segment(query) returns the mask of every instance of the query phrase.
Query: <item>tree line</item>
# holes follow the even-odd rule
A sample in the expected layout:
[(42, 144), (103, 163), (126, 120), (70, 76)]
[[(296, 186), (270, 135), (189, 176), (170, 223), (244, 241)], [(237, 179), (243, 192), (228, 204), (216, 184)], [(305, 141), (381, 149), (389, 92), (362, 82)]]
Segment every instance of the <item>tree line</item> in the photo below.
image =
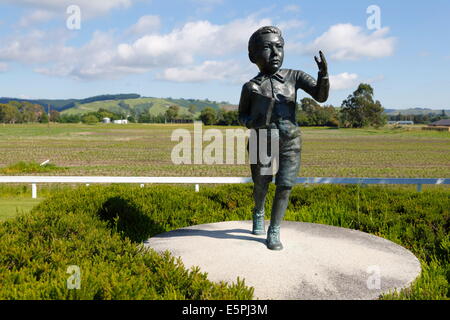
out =
[[(374, 99), (374, 95), (373, 88), (368, 84), (361, 83), (358, 87), (348, 98), (343, 101), (341, 107), (337, 108), (331, 105), (326, 105), (322, 106), (314, 100), (310, 98), (303, 98), (297, 108), (296, 120), (300, 126), (323, 126), (336, 127), (355, 128), (368, 127), (366, 126), (380, 127), (386, 124), (387, 117), (384, 113), (384, 109), (379, 101)], [(205, 125), (239, 125), (238, 120), (238, 111), (231, 111), (217, 110), (211, 107), (207, 107), (202, 110), (198, 119), (202, 121)], [(179, 117), (177, 107), (175, 106), (166, 111), (166, 119), (172, 120)]]
[[(163, 114), (153, 115), (148, 112), (141, 112), (132, 108), (122, 100), (119, 102), (122, 112), (115, 112), (104, 109), (83, 114), (61, 114), (55, 110), (45, 111), (43, 106), (26, 101), (11, 101), (5, 104), (0, 104), (0, 123), (19, 123), (36, 122), (47, 123), (48, 121), (66, 123), (84, 123), (91, 124), (101, 122), (104, 117), (113, 120), (126, 119), (130, 122), (145, 123), (182, 123), (200, 120), (206, 125), (239, 125), (237, 110), (227, 111), (210, 107), (203, 108), (198, 115), (197, 106), (192, 104), (188, 106), (188, 112), (182, 111), (179, 105), (172, 105)], [(351, 128), (374, 127), (378, 128), (385, 125), (387, 121), (394, 121), (409, 120), (415, 123), (430, 123), (447, 117), (444, 110), (441, 115), (386, 115), (380, 101), (374, 99), (374, 89), (368, 84), (361, 83), (355, 91), (344, 100), (339, 108), (329, 105), (322, 106), (312, 99), (306, 97), (301, 100), (297, 107), (296, 120), (300, 126), (322, 126)], [(101, 96), (105, 98), (110, 96)]]
[(412, 121), (416, 124), (426, 124), (441, 120), (442, 119), (447, 119), (448, 117), (444, 109), (440, 114), (431, 113), (425, 114), (401, 114), (401, 111), (399, 114), (393, 115), (388, 115), (387, 119), (389, 120), (387, 121)]
[[(322, 106), (312, 99), (306, 97), (301, 100), (297, 107), (296, 120), (300, 126), (322, 126), (352, 128), (360, 128), (369, 126), (376, 127), (380, 127), (386, 124), (387, 117), (384, 113), (384, 109), (379, 101), (374, 99), (374, 95), (373, 88), (368, 84), (361, 83), (358, 87), (348, 98), (343, 101), (341, 107), (337, 108), (331, 105), (326, 105)], [(201, 113), (200, 118), (204, 124), (227, 124), (237, 124), (237, 112), (225, 112), (221, 114), (210, 108), (206, 108)]]
[(0, 104), (0, 122), (13, 124), (18, 123), (28, 123), (35, 122), (48, 123), (49, 119), (48, 113), (44, 111), (44, 107), (38, 104), (33, 103), (25, 101), (20, 102), (18, 101), (11, 101), (5, 104)]

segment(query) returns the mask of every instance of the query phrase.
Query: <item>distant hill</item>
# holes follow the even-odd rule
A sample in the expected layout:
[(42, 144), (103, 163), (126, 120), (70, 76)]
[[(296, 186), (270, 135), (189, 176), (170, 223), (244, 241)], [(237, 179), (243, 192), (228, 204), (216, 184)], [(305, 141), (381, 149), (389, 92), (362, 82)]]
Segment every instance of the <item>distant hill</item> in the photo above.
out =
[(25, 101), (41, 105), (45, 107), (50, 106), (52, 110), (63, 111), (75, 107), (76, 105), (88, 103), (98, 101), (117, 100), (128, 99), (135, 99), (141, 96), (137, 94), (106, 94), (87, 98), (83, 99), (30, 99), (10, 98), (4, 97), (0, 98), (0, 103), (7, 103), (11, 101)]
[(211, 107), (217, 110), (221, 109), (225, 105), (230, 105), (226, 102), (218, 102), (206, 100), (188, 99), (159, 98), (149, 97), (143, 97), (138, 94), (112, 94), (102, 95), (81, 99), (31, 99), (9, 98), (0, 98), (0, 103), (7, 103), (10, 101), (27, 101), (31, 103), (39, 104), (45, 107), (50, 106), (51, 110), (56, 110), (68, 115), (79, 114), (83, 114), (88, 112), (97, 111), (101, 108), (117, 113), (127, 113), (132, 111), (139, 114), (147, 112), (154, 116), (164, 113), (169, 107), (175, 105), (180, 107), (180, 114), (185, 114), (189, 113), (189, 107), (194, 106), (196, 115), (207, 107)]
[(64, 110), (61, 114), (67, 114), (71, 115), (76, 114), (83, 114), (88, 112), (97, 111), (101, 108), (117, 113), (138, 113), (136, 114), (148, 113), (153, 116), (165, 113), (168, 108), (175, 105), (180, 108), (180, 115), (189, 114), (189, 107), (194, 106), (195, 113), (199, 114), (204, 108), (209, 107), (219, 110), (222, 104), (215, 102), (201, 100), (185, 99), (160, 98), (148, 97), (138, 97), (140, 98), (128, 99), (117, 99), (97, 101), (85, 103), (81, 103), (77, 102), (73, 107)]
[[(168, 100), (156, 98), (145, 98), (141, 97), (136, 99), (112, 100), (97, 101), (86, 103), (77, 103), (74, 107), (64, 110), (62, 114), (74, 115), (75, 114), (82, 114), (90, 112), (97, 111), (101, 108), (116, 113), (128, 113), (132, 111), (139, 114), (148, 113), (154, 116), (164, 113), (172, 105), (179, 105), (168, 101)], [(182, 114), (188, 112), (188, 109), (180, 106), (180, 113)]]
[[(408, 109), (385, 109), (385, 114), (390, 115), (397, 115), (401, 113), (403, 115), (427, 115), (429, 114), (438, 115), (442, 113), (442, 109), (438, 110), (437, 109), (421, 108), (410, 108)], [(446, 114), (446, 115), (450, 115), (450, 110), (444, 110)]]
[[(193, 99), (183, 99), (146, 97), (133, 93), (127, 94), (108, 94), (91, 97), (83, 99), (25, 99), (4, 97), (0, 98), (0, 103), (7, 103), (10, 101), (27, 101), (31, 103), (39, 104), (45, 107), (50, 106), (52, 110), (56, 110), (66, 114), (81, 114), (94, 111), (98, 111), (101, 108), (112, 111), (116, 113), (125, 113), (133, 111), (139, 114), (147, 112), (154, 116), (163, 113), (171, 106), (176, 105), (180, 107), (180, 114), (188, 113), (191, 106), (195, 106), (195, 113), (197, 114), (207, 107), (211, 107), (217, 110), (221, 109), (227, 111), (237, 110), (238, 107), (227, 102), (221, 102), (211, 101), (207, 99), (203, 100)], [(416, 107), (407, 109), (385, 109), (385, 114), (393, 116), (401, 113), (403, 115), (438, 115), (442, 113), (442, 109), (433, 109)], [(446, 114), (450, 116), (450, 110), (445, 110)]]

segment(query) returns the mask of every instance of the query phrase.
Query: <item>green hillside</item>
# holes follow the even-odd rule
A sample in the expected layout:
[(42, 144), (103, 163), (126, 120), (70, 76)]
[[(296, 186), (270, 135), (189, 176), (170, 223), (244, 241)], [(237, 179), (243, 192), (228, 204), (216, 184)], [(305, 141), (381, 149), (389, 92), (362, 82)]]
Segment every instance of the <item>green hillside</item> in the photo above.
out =
[[(154, 116), (163, 113), (167, 110), (169, 106), (174, 105), (169, 102), (162, 99), (152, 98), (139, 98), (137, 99), (115, 100), (98, 101), (89, 103), (82, 104), (78, 104), (74, 107), (66, 110), (61, 113), (64, 114), (71, 115), (78, 114), (82, 114), (97, 111), (102, 108), (115, 113), (127, 113), (127, 108), (122, 107), (128, 105), (130, 110), (135, 110), (137, 113), (142, 114), (147, 112)], [(188, 112), (186, 108), (180, 108), (180, 113)]]
[(161, 98), (145, 97), (140, 98), (120, 100), (112, 100), (98, 101), (87, 103), (78, 103), (73, 107), (62, 112), (62, 114), (70, 115), (83, 114), (97, 111), (102, 108), (115, 113), (125, 113), (129, 112), (141, 114), (148, 112), (150, 115), (154, 116), (165, 113), (166, 110), (171, 106), (176, 105), (180, 107), (180, 115), (189, 114), (188, 108), (192, 105), (194, 105), (197, 113), (207, 107), (212, 107), (215, 109), (220, 109), (221, 104), (215, 102), (187, 99), (173, 99), (169, 98), (165, 99)]

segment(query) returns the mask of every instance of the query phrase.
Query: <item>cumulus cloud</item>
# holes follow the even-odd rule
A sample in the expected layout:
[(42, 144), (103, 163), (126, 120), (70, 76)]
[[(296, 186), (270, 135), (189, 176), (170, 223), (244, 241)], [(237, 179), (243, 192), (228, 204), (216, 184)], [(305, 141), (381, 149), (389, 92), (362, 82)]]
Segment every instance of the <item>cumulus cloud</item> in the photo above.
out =
[(21, 27), (27, 27), (31, 25), (48, 21), (54, 18), (56, 15), (54, 12), (46, 10), (34, 10), (34, 11), (22, 17), (19, 21), (18, 25)]
[(63, 44), (65, 40), (64, 32), (46, 32), (39, 30), (31, 30), (28, 34), (17, 36), (13, 38), (2, 47), (0, 47), (0, 59), (7, 61), (15, 61), (27, 64), (32, 64), (45, 63), (62, 59), (75, 49), (66, 47)]
[[(205, 20), (190, 22), (167, 33), (152, 33), (143, 35), (133, 41), (120, 43), (116, 41), (119, 37), (112, 32), (95, 32), (87, 43), (80, 47), (66, 45), (72, 34), (67, 30), (61, 30), (53, 35), (48, 31), (32, 30), (25, 35), (14, 37), (0, 45), (0, 61), (16, 61), (25, 64), (36, 64), (34, 71), (42, 74), (82, 79), (117, 78), (127, 74), (166, 70), (160, 73), (160, 77), (172, 81), (187, 81), (179, 79), (191, 79), (188, 81), (199, 81), (198, 74), (208, 77), (213, 73), (218, 74), (217, 79), (232, 79), (225, 69), (233, 70), (226, 62), (213, 62), (213, 60), (230, 59), (230, 55), (245, 52), (250, 34), (259, 27), (271, 23), (269, 19), (257, 19), (254, 15), (246, 18), (235, 20), (223, 25), (215, 24)], [(156, 25), (158, 18), (147, 16), (128, 30), (144, 31), (143, 26)]]
[(310, 52), (316, 52), (321, 49), (328, 54), (332, 59), (339, 60), (357, 60), (363, 58), (381, 58), (393, 55), (395, 44), (395, 38), (386, 36), (390, 32), (388, 27), (377, 30), (372, 33), (367, 33), (360, 27), (349, 24), (338, 24), (332, 26), (324, 33), (316, 39), (310, 44), (306, 46), (306, 51)]
[(227, 61), (205, 61), (199, 65), (182, 68), (167, 68), (156, 77), (159, 79), (177, 82), (203, 82), (215, 80), (233, 83), (241, 83), (248, 80), (251, 75), (249, 68), (240, 66), (236, 61), (231, 60)]
[(194, 63), (196, 57), (224, 56), (230, 53), (239, 52), (246, 49), (248, 39), (253, 31), (263, 25), (270, 24), (270, 20), (264, 19), (258, 20), (253, 17), (235, 20), (225, 25), (219, 25), (213, 24), (208, 21), (198, 21), (186, 23), (183, 27), (175, 29), (166, 34), (156, 34), (143, 36), (130, 44), (124, 43), (119, 45), (117, 52), (118, 58), (121, 64), (136, 66), (151, 67), (163, 66), (172, 67), (186, 65)]
[(335, 75), (330, 75), (330, 89), (335, 90), (342, 90), (346, 89), (353, 88), (357, 85), (358, 81), (358, 75), (354, 73), (349, 73), (346, 72)]
[(128, 33), (131, 33), (136, 35), (140, 35), (152, 33), (157, 32), (161, 25), (161, 20), (159, 16), (153, 15), (145, 15), (140, 18), (137, 23), (132, 26), (128, 29)]
[(96, 31), (93, 35), (90, 41), (80, 48), (68, 47), (61, 46), (59, 49), (66, 53), (60, 56), (47, 66), (35, 68), (34, 71), (43, 74), (55, 76), (66, 76), (79, 79), (97, 79), (102, 78), (113, 79), (131, 73), (135, 73), (146, 72), (141, 68), (127, 66), (116, 64), (116, 45), (113, 33)]
[(278, 27), (283, 31), (293, 29), (299, 29), (305, 26), (305, 22), (297, 19), (291, 19), (277, 24), (277, 28)]

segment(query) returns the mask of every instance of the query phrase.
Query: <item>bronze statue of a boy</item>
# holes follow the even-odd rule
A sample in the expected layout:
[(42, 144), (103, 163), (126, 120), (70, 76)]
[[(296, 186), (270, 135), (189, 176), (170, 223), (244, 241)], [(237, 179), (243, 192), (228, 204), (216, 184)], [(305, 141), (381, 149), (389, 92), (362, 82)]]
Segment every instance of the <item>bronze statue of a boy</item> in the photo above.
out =
[[(280, 241), (280, 223), (284, 217), (292, 187), (294, 186), (300, 168), (301, 150), (301, 133), (296, 120), (296, 110), (297, 90), (302, 89), (319, 102), (324, 102), (328, 99), (329, 87), (327, 64), (323, 52), (319, 52), (321, 58), (314, 57), (319, 68), (317, 81), (306, 73), (297, 70), (281, 69), (284, 57), (284, 40), (280, 31), (277, 27), (267, 26), (257, 30), (250, 38), (248, 48), (250, 61), (258, 66), (260, 73), (243, 86), (239, 106), (239, 122), (250, 129), (256, 129), (257, 141), (261, 138), (259, 134), (259, 129), (266, 129), (267, 135), (267, 149), (270, 153), (271, 129), (277, 129), (279, 145), (279, 154), (277, 158), (279, 162), (275, 180), (276, 190), (272, 208), (270, 225), (267, 232), (267, 247), (272, 250), (280, 250), (284, 247)], [(255, 203), (253, 214), (253, 234), (261, 235), (265, 233), (264, 220), (264, 206), (269, 184), (273, 179), (272, 175), (262, 174), (262, 170), (268, 164), (262, 164), (258, 156), (257, 162), (251, 165), (252, 179), (254, 183), (253, 196)]]

